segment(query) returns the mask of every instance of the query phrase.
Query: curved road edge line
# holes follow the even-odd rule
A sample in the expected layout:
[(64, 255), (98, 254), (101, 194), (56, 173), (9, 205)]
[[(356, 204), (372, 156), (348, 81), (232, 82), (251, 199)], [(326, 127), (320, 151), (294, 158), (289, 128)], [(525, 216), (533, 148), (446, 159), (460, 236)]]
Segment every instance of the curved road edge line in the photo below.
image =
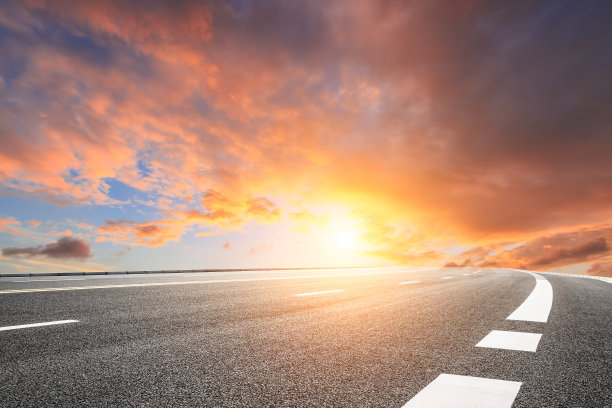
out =
[(608, 277), (595, 276), (591, 275), (586, 275), (572, 274), (553, 272), (538, 272), (538, 273), (557, 276), (570, 277), (584, 278), (588, 279), (599, 280), (612, 284), (612, 278)]
[(550, 282), (544, 277), (530, 271), (514, 269), (509, 270), (530, 274), (536, 279), (536, 285), (530, 294), (518, 308), (508, 316), (506, 320), (515, 320), (537, 322), (547, 322), (552, 307), (553, 295), (553, 291)]

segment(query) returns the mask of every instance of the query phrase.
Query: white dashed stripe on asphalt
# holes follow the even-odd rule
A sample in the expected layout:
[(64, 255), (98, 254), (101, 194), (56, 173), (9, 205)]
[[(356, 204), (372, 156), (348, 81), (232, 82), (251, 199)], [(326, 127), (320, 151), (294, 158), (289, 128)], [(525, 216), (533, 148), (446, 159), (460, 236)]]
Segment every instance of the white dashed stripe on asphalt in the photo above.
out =
[(521, 332), (492, 330), (493, 331), (483, 338), (476, 346), (477, 347), (495, 348), (500, 349), (514, 350), (536, 352), (537, 347), (541, 338), (542, 334)]
[(63, 324), (74, 323), (78, 322), (78, 320), (63, 320), (59, 321), (55, 321), (39, 323), (27, 324), (22, 325), (10, 326), (0, 327), (0, 331), (4, 331), (21, 329), (28, 328), (38, 327)]
[(398, 284), (402, 285), (409, 284), (418, 283), (421, 281), (407, 281), (405, 282), (401, 282)]
[(511, 408), (522, 384), (521, 382), (509, 381), (476, 377), (445, 374), (441, 374), (402, 407), (405, 408)]
[(526, 299), (511, 315), (507, 317), (507, 320), (515, 320), (537, 322), (547, 322), (552, 305), (553, 293), (552, 287), (546, 278), (531, 272), (525, 271), (521, 271), (532, 275), (536, 280), (536, 285), (529, 296)]

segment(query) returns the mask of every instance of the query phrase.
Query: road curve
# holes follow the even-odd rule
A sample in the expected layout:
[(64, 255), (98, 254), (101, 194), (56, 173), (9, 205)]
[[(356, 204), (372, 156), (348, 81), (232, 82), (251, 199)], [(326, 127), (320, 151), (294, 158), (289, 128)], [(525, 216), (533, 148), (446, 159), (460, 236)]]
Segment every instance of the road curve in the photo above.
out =
[(367, 269), (68, 277), (0, 278), (0, 401), (2, 406), (161, 406), (260, 407), (264, 406), (363, 407), (469, 406), (474, 407), (612, 407), (612, 282), (516, 270), (447, 268), (443, 269), (380, 268)]

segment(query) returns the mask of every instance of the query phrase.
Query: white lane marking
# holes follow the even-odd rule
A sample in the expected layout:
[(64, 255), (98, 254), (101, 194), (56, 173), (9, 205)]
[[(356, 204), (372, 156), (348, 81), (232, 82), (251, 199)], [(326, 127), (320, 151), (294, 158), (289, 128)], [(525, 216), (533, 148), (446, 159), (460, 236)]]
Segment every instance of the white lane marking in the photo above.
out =
[(62, 320), (60, 321), (55, 321), (39, 323), (28, 324), (12, 326), (0, 327), (0, 331), (14, 330), (19, 329), (45, 326), (65, 324), (78, 322), (78, 320)]
[(465, 276), (469, 276), (471, 274), (467, 273), (462, 274)]
[(416, 280), (418, 281), (411, 281), (401, 282), (398, 284), (402, 285), (407, 284), (419, 283), (421, 281)]
[(136, 287), (167, 286), (201, 284), (224, 283), (253, 282), (262, 281), (292, 280), (297, 279), (332, 278), (353, 277), (404, 273), (401, 271), (382, 272), (378, 271), (376, 272), (356, 273), (346, 274), (310, 275), (284, 276), (280, 277), (254, 278), (230, 279), (191, 281), (157, 282), (147, 283), (121, 284), (63, 287), (18, 289), (0, 290), (0, 294), (28, 293), (41, 292), (68, 291), (81, 290), (117, 288)]
[(612, 278), (592, 275), (586, 275), (570, 274), (566, 273), (544, 272), (537, 272), (540, 274), (552, 275), (556, 276), (569, 277), (573, 277), (591, 279), (604, 281), (610, 283), (612, 283)]
[(502, 349), (535, 352), (537, 348), (542, 335), (543, 334), (522, 332), (504, 331), (493, 330), (478, 343), (475, 347), (481, 347)]
[[(605, 282), (612, 283), (612, 278), (608, 277), (604, 277), (592, 275), (584, 275), (564, 273), (538, 271), (538, 274), (551, 275), (555, 276), (568, 277), (584, 278), (587, 279), (600, 280)], [(509, 270), (524, 272), (526, 272), (524, 270), (510, 269)]]
[(552, 287), (546, 278), (528, 271), (520, 271), (522, 272), (531, 274), (536, 280), (536, 285), (529, 296), (525, 300), (516, 310), (507, 317), (507, 320), (514, 320), (538, 322), (547, 322), (552, 305), (553, 293)]
[(336, 290), (331, 290), (314, 292), (298, 294), (294, 295), (299, 297), (303, 296), (307, 296), (323, 294), (339, 292), (343, 292), (345, 290), (341, 289), (334, 289)]
[(441, 278), (442, 279), (449, 279), (454, 278), (450, 276), (446, 276)]
[(10, 282), (20, 283), (41, 282), (45, 282), (66, 281), (72, 281), (85, 280), (85, 278), (68, 278), (64, 279), (40, 279), (20, 280), (11, 280)]
[(522, 384), (521, 382), (509, 381), (477, 377), (441, 374), (402, 407), (405, 408), (511, 408)]

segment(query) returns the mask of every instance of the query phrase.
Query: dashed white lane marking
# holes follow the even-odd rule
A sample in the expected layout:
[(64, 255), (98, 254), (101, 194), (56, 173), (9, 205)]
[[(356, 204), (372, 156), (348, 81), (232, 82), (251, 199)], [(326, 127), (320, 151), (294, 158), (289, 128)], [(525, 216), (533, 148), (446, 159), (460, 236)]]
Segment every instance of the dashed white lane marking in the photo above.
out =
[(504, 331), (493, 330), (493, 331), (483, 338), (475, 347), (481, 347), (502, 349), (535, 352), (537, 348), (542, 335), (543, 334), (522, 332)]
[(536, 280), (536, 285), (529, 296), (526, 299), (516, 310), (507, 317), (507, 320), (514, 320), (538, 322), (547, 322), (552, 305), (553, 295), (552, 285), (543, 277), (534, 273), (526, 271), (521, 271), (532, 275)]
[(441, 374), (403, 406), (403, 408), (510, 408), (522, 384), (521, 382), (509, 381), (476, 377), (445, 374)]
[(442, 279), (450, 279), (454, 277), (451, 276), (446, 276), (444, 277), (440, 278)]
[(469, 274), (471, 273), (465, 273), (462, 275), (467, 276), (471, 275)]
[(417, 281), (411, 281), (401, 282), (398, 284), (402, 285), (409, 284), (418, 283), (421, 281), (415, 280)]
[(0, 331), (4, 331), (20, 329), (37, 327), (55, 325), (74, 323), (78, 322), (78, 320), (62, 320), (60, 321), (55, 321), (39, 323), (27, 324), (22, 325), (10, 326), (0, 327)]
[(303, 296), (307, 296), (325, 294), (330, 293), (341, 292), (345, 290), (343, 289), (334, 289), (336, 290), (332, 290), (313, 292), (298, 294), (294, 295), (299, 297)]
[(45, 282), (66, 281), (72, 281), (85, 280), (85, 278), (68, 278), (64, 279), (40, 279), (20, 280), (12, 280), (9, 282), (22, 283), (41, 282)]

